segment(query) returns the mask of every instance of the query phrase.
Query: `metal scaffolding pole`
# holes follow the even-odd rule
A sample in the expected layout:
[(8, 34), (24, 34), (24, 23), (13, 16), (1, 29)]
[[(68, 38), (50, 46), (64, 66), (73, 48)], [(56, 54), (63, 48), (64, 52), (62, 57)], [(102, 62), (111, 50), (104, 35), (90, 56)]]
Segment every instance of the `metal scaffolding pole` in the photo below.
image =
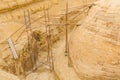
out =
[(51, 34), (52, 36), (51, 31), (51, 26), (49, 24), (50, 24), (49, 21), (50, 23), (49, 10), (47, 10), (48, 21), (48, 34), (49, 42), (49, 46), (50, 56), (49, 54), (50, 59), (51, 71), (55, 70), (54, 69), (53, 54), (52, 51), (52, 45)]
[(65, 56), (68, 56), (69, 52), (68, 54), (68, 0), (66, 3), (66, 17), (65, 15), (66, 21), (65, 27), (66, 33), (66, 42), (65, 40), (66, 43), (65, 48), (65, 52), (66, 52)]
[(49, 25), (50, 21), (49, 14), (49, 10), (44, 8), (45, 22), (46, 36), (47, 34), (46, 40), (47, 38), (47, 46), (48, 50), (47, 59), (48, 64), (49, 62), (50, 71), (53, 71), (54, 69), (53, 55), (52, 51), (52, 47), (51, 34), (51, 26)]
[(38, 67), (33, 65), (37, 62), (34, 61), (35, 59), (34, 60), (35, 56), (34, 58), (35, 54), (33, 51), (33, 46), (32, 48), (33, 44), (32, 46), (33, 41), (33, 37), (29, 35), (32, 33), (31, 22), (30, 14), (29, 10), (25, 11), (24, 12), (24, 20), (26, 27), (27, 36), (28, 40), (28, 53), (30, 56), (32, 66), (33, 70), (34, 70)]
[(65, 50), (66, 48), (65, 52), (65, 56), (68, 56), (68, 65), (71, 65), (71, 62), (69, 52), (69, 42), (68, 29), (69, 29), (68, 26), (69, 26), (68, 21), (68, 0), (67, 0), (66, 5), (66, 41)]

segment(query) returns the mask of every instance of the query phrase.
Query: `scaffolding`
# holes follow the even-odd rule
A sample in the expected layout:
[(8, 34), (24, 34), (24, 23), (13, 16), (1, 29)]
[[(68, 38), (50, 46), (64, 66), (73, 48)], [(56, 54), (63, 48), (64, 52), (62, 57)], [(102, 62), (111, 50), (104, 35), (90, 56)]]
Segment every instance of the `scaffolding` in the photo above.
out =
[(52, 45), (51, 34), (52, 36), (51, 31), (51, 25), (49, 25), (50, 23), (49, 10), (47, 8), (46, 10), (44, 6), (44, 10), (45, 22), (45, 26), (46, 34), (47, 48), (48, 53), (47, 56), (47, 60), (49, 64), (51, 72), (52, 71), (54, 70), (53, 54), (52, 49)]
[(30, 11), (29, 10), (25, 11), (24, 12), (24, 20), (26, 28), (25, 27), (27, 35), (28, 46), (26, 47), (28, 47), (28, 51), (27, 51), (30, 56), (31, 61), (32, 65), (32, 69), (34, 70), (38, 69), (37, 68), (36, 60), (37, 56), (36, 57), (37, 53), (33, 52), (33, 36), (31, 35), (32, 33), (31, 22)]
[[(32, 20), (30, 13), (30, 11), (28, 10), (24, 11), (24, 25), (22, 26), (16, 31), (12, 34), (9, 36), (11, 37), (19, 31), (24, 28), (25, 28), (18, 36), (15, 42), (17, 42), (25, 31), (27, 35), (27, 42), (28, 40), (27, 45), (28, 49), (27, 50), (27, 54), (29, 54), (31, 59), (32, 69), (33, 69), (32, 71), (36, 70), (36, 69), (42, 65), (47, 65), (49, 67), (50, 71), (54, 71), (54, 61), (52, 47), (53, 47), (52, 38), (52, 34), (51, 29), (52, 31), (51, 27), (54, 26), (64, 26), (65, 30), (65, 56), (67, 56), (68, 60), (68, 64), (72, 64), (71, 63), (69, 52), (69, 26), (74, 24), (75, 26), (79, 26), (82, 24), (77, 24), (77, 25), (74, 23), (70, 23), (69, 20), (69, 12), (70, 14), (69, 10), (73, 9), (71, 7), (70, 9), (67, 1), (66, 4), (65, 14), (62, 14), (65, 19), (65, 21), (64, 21), (65, 23), (53, 23), (52, 25), (50, 18), (51, 15), (49, 13), (49, 9), (45, 9), (45, 6), (44, 9), (44, 15), (40, 17), (39, 18), (32, 21), (31, 18)], [(46, 45), (47, 49), (47, 60), (45, 61), (38, 62), (42, 64), (41, 65), (37, 65), (37, 58), (38, 54), (37, 56), (36, 52), (34, 52), (33, 47), (34, 49), (33, 43), (32, 43), (34, 39), (33, 40), (33, 36), (30, 35), (32, 34), (34, 30), (31, 30), (34, 28), (31, 28), (31, 24), (35, 22), (36, 22), (42, 18), (44, 18), (44, 22), (40, 22), (41, 25), (42, 23), (45, 27), (46, 39), (47, 47)], [(89, 6), (84, 6), (80, 8), (77, 9), (84, 9), (83, 11), (90, 7), (91, 9), (91, 6), (87, 5)], [(79, 12), (78, 14), (73, 17), (73, 19), (80, 15), (83, 12)], [(38, 48), (37, 46), (35, 47)], [(37, 40), (36, 43), (37, 44)], [(8, 48), (10, 48), (9, 46)]]

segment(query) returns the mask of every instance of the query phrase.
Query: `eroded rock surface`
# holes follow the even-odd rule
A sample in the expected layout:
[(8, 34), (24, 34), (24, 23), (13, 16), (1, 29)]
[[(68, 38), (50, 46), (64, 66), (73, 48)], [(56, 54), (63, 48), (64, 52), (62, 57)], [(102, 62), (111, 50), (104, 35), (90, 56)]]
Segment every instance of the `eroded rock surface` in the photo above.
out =
[(120, 78), (120, 41), (120, 31), (119, 33), (120, 26), (120, 22), (119, 24), (120, 16), (119, 18), (120, 12), (120, 1), (118, 0), (101, 0), (97, 2), (92, 6), (92, 7), (87, 18), (85, 20), (82, 25), (77, 28), (73, 33), (72, 37), (70, 40), (70, 48), (71, 52), (70, 54), (73, 64), (74, 67), (79, 76), (83, 79), (81, 80), (119, 80)]

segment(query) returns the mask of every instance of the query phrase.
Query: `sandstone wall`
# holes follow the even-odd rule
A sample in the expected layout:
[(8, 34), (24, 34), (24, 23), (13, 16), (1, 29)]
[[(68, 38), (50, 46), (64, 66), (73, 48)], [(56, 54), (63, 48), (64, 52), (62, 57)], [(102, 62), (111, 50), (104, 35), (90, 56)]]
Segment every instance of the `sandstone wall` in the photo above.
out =
[(120, 47), (120, 35), (119, 28), (120, 30), (120, 25), (119, 21), (120, 17), (119, 18), (120, 12), (120, 8), (119, 0), (101, 0), (101, 1), (96, 3), (92, 8), (90, 11), (88, 16), (82, 25), (77, 28), (73, 33), (72, 37), (70, 40), (70, 54), (73, 64), (74, 67), (76, 71), (82, 79), (83, 80), (109, 80), (120, 79), (120, 73), (119, 75), (120, 70), (119, 65), (120, 67), (120, 53), (119, 55)]

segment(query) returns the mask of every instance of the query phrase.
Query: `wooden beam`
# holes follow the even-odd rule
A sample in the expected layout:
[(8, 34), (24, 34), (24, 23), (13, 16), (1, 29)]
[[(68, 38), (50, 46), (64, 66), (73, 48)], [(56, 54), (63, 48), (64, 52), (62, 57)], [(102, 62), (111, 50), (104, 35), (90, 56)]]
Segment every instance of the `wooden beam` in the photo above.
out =
[(10, 37), (8, 40), (8, 42), (10, 47), (13, 54), (13, 57), (16, 59), (18, 59), (18, 56), (14, 46), (12, 41)]

